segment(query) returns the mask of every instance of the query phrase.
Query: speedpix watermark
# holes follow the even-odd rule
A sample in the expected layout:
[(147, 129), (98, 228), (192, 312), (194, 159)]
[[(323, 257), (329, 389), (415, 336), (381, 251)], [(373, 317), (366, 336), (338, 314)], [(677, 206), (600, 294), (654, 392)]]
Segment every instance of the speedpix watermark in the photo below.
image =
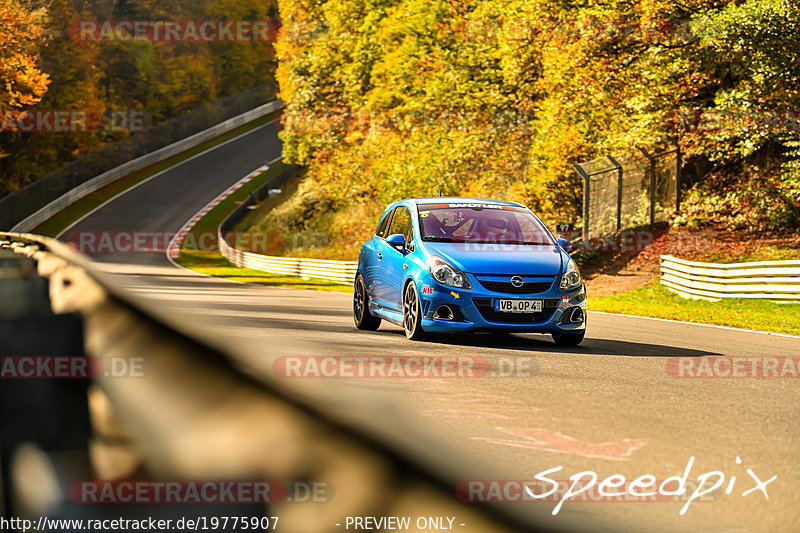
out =
[[(653, 474), (645, 474), (629, 481), (623, 475), (614, 474), (599, 480), (598, 474), (593, 471), (579, 472), (569, 477), (569, 485), (564, 491), (563, 482), (547, 476), (563, 470), (561, 465), (538, 473), (529, 481), (495, 483), (478, 480), (461, 482), (457, 488), (457, 495), (462, 501), (475, 502), (519, 501), (523, 502), (558, 501), (551, 514), (557, 515), (566, 501), (665, 501), (676, 497), (685, 502), (678, 514), (685, 515), (692, 503), (711, 496), (731, 495), (737, 485), (737, 475), (726, 476), (724, 471), (712, 471), (703, 473), (696, 477), (696, 483), (690, 481), (690, 475), (695, 459), (693, 455), (689, 459), (683, 474), (671, 476), (659, 482)], [(778, 478), (776, 474), (765, 480), (748, 467), (746, 473), (754, 484), (740, 494), (744, 497), (759, 492), (768, 500), (767, 486)], [(726, 479), (730, 479), (722, 493), (716, 492), (724, 486)], [(741, 457), (736, 457), (736, 465), (742, 465)], [(590, 498), (596, 493), (597, 499)]]
[(119, 41), (128, 42), (275, 42), (279, 26), (279, 22), (267, 20), (86, 20), (79, 20), (71, 23), (68, 29), (68, 35), (74, 41), (102, 42)]
[(347, 378), (423, 379), (482, 378), (532, 378), (538, 371), (538, 363), (534, 357), (503, 357), (490, 360), (482, 357), (469, 357), (447, 356), (439, 357), (387, 356), (286, 356), (274, 360), (273, 371), (276, 376), (283, 378), (326, 378), (330, 379)]
[(800, 356), (765, 356), (751, 357), (735, 356), (731, 357), (723, 356), (705, 356), (701, 357), (674, 357), (667, 359), (666, 370), (669, 375), (676, 378), (700, 378), (757, 379), (796, 378), (800, 377)]
[[(519, 503), (544, 502), (555, 503), (561, 501), (573, 485), (575, 494), (571, 501), (577, 503), (597, 503), (602, 502), (617, 503), (687, 501), (690, 491), (694, 491), (699, 485), (698, 480), (687, 480), (685, 484), (687, 491), (680, 496), (664, 495), (657, 492), (641, 496), (637, 490), (643, 488), (638, 484), (634, 486), (633, 481), (627, 481), (618, 487), (623, 490), (610, 493), (603, 487), (580, 480), (574, 484), (568, 479), (553, 480), (547, 482), (527, 480), (477, 480), (463, 481), (456, 486), (457, 495), (462, 501), (477, 503)], [(696, 501), (716, 501), (718, 498), (711, 495), (704, 495)], [(558, 488), (555, 492), (546, 490), (552, 486), (552, 482), (558, 483)], [(532, 494), (541, 494), (548, 491), (548, 496), (536, 499)], [(656, 480), (653, 485), (659, 485), (662, 481)]]

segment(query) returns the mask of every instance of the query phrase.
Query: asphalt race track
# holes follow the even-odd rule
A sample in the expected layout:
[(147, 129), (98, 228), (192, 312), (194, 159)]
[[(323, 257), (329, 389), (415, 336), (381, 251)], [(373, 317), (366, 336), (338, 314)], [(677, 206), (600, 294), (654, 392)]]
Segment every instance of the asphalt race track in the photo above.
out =
[[(675, 377), (678, 368), (700, 373), (704, 356), (740, 357), (735, 368), (744, 373), (767, 357), (800, 356), (800, 338), (590, 312), (587, 340), (578, 348), (557, 348), (547, 335), (443, 335), (426, 342), (408, 342), (399, 328), (385, 323), (377, 333), (359, 332), (353, 326), (350, 295), (252, 286), (197, 275), (172, 265), (163, 254), (102, 254), (93, 257), (162, 319), (231, 352), (241, 367), (274, 386), (284, 387), (326, 406), (330, 415), (361, 427), (417, 458), (430, 461), (432, 449), (440, 459), (427, 466), (447, 470), (454, 462), (467, 463), (493, 480), (532, 479), (537, 472), (564, 466), (552, 479), (563, 479), (582, 471), (595, 471), (600, 478), (622, 473), (628, 480), (652, 473), (658, 480), (683, 475), (690, 457), (696, 457), (689, 479), (713, 470), (725, 473), (724, 485), (702, 501), (693, 502), (683, 517), (679, 513), (685, 501), (629, 502), (607, 501), (593, 502), (567, 501), (558, 516), (551, 516), (555, 501), (508, 504), (531, 506), (544, 523), (589, 531), (800, 532), (800, 464), (796, 443), (800, 442), (800, 389), (796, 378), (741, 378)], [(276, 128), (267, 125), (178, 166), (119, 197), (68, 231), (174, 232), (207, 203), (240, 178), (281, 153)], [(418, 379), (305, 379), (276, 377), (273, 365), (282, 356), (472, 357), (478, 370), (493, 369), (495, 376)], [(748, 468), (762, 481), (778, 475), (767, 487), (768, 502), (760, 490), (741, 496), (755, 485)], [(723, 492), (734, 474), (737, 483), (729, 496)]]

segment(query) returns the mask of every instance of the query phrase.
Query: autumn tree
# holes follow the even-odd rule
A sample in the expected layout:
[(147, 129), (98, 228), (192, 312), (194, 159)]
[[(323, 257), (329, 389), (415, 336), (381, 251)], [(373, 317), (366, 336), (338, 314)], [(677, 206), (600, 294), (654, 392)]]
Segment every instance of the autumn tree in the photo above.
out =
[[(178, 116), (212, 101), (274, 81), (275, 61), (272, 41), (222, 42), (175, 41), (169, 42), (110, 40), (80, 40), (71, 29), (76, 21), (146, 20), (150, 21), (245, 20), (272, 21), (273, 30), (277, 27), (277, 13), (274, 1), (248, 0), (112, 0), (93, 2), (81, 0), (48, 0), (46, 9), (33, 10), (22, 0), (0, 0), (0, 109), (11, 107), (19, 109), (93, 111), (99, 114), (109, 110), (133, 110), (146, 113), (156, 123)], [(13, 156), (0, 159), (0, 196), (24, 185), (71, 161), (125, 137), (126, 131), (93, 131), (55, 134), (0, 133), (0, 147)]]
[(0, 109), (7, 110), (38, 103), (47, 90), (49, 77), (41, 71), (38, 47), (44, 34), (42, 22), (44, 9), (32, 9), (25, 3), (18, 0), (0, 0)]
[[(267, 221), (296, 230), (329, 231), (340, 248), (369, 235), (375, 218), (387, 200), (441, 193), (486, 196), (524, 201), (550, 221), (580, 221), (582, 185), (570, 165), (606, 154), (621, 154), (642, 147), (679, 143), (688, 161), (687, 209), (701, 212), (696, 222), (718, 222), (735, 227), (779, 229), (800, 224), (800, 143), (796, 121), (798, 94), (800, 0), (686, 0), (608, 0), (599, 3), (570, 0), (334, 0), (280, 0), (284, 25), (277, 47), (279, 58), (278, 77), (285, 102), (284, 157), (311, 167), (298, 197)], [(691, 117), (719, 117), (722, 126), (692, 124)]]

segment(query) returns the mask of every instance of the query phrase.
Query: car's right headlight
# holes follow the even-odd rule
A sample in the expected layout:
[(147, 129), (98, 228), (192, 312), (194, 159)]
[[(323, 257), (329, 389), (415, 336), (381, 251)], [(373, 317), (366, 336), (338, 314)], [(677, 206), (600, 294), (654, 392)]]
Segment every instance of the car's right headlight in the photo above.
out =
[(432, 276), (436, 281), (446, 286), (467, 289), (471, 289), (471, 284), (465, 274), (445, 261), (437, 257), (432, 257), (429, 262), (429, 269)]
[(582, 284), (582, 277), (573, 259), (570, 258), (565, 271), (562, 275), (559, 287), (561, 291), (565, 291), (574, 289), (578, 287)]

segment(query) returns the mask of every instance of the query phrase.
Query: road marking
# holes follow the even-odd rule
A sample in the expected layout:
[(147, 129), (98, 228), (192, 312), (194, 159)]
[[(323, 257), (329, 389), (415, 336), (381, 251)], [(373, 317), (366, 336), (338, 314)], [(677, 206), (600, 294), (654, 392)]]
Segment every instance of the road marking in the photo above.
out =
[(59, 239), (72, 228), (81, 222), (117, 199), (167, 172), (171, 171), (183, 164), (187, 163), (212, 151), (225, 146), (250, 134), (260, 130), (281, 119), (279, 117), (269, 122), (242, 134), (205, 150), (185, 160), (179, 162), (128, 188), (114, 196), (73, 222), (55, 237)]
[(183, 226), (177, 233), (170, 242), (167, 248), (167, 257), (171, 259), (177, 259), (180, 254), (180, 250), (184, 239), (194, 226), (212, 210), (225, 200), (232, 194), (258, 176), (268, 171), (271, 163), (267, 165), (259, 167), (239, 180), (203, 207), (192, 217)]
[(498, 395), (477, 393), (448, 394), (435, 389), (411, 391), (411, 396), (421, 396), (427, 403), (446, 404), (441, 408), (415, 410), (418, 415), (426, 417), (451, 418), (462, 418), (469, 417), (483, 419), (495, 419), (506, 420), (513, 419), (507, 413), (512, 412), (516, 415), (543, 412), (541, 408), (526, 405), (521, 401)]
[[(178, 236), (185, 230), (183, 236), (204, 216), (203, 213), (207, 214), (211, 210), (207, 207), (212, 204), (219, 203), (221, 195), (227, 197), (230, 193), (231, 189), (240, 187), (239, 181), (230, 188), (222, 193), (222, 194), (203, 207), (192, 217), (184, 225), (173, 240), (172, 240), (167, 248), (166, 256), (170, 263), (177, 268), (196, 274), (200, 276), (228, 281), (245, 285), (253, 285), (246, 282), (242, 282), (234, 280), (227, 280), (224, 278), (220, 278), (206, 274), (199, 273), (178, 264), (176, 260), (180, 254), (180, 244), (177, 245), (177, 255), (173, 258), (171, 251)], [(280, 156), (266, 163), (266, 165), (258, 168), (243, 179), (246, 179), (253, 174), (257, 172), (261, 174), (274, 164), (283, 158)]]
[(590, 314), (599, 314), (611, 316), (622, 316), (648, 320), (658, 321), (672, 323), (698, 326), (735, 331), (764, 334), (766, 335), (800, 339), (800, 336), (775, 332), (726, 326), (693, 322), (669, 319), (650, 317), (620, 313), (615, 313), (595, 311), (589, 311)]
[(522, 438), (524, 440), (514, 440), (477, 437), (471, 437), (472, 440), (478, 440), (507, 446), (579, 455), (585, 457), (598, 458), (612, 460), (627, 460), (633, 452), (645, 444), (643, 440), (626, 439), (616, 442), (594, 443), (583, 442), (566, 435), (542, 428), (510, 428), (496, 427), (498, 431)]

